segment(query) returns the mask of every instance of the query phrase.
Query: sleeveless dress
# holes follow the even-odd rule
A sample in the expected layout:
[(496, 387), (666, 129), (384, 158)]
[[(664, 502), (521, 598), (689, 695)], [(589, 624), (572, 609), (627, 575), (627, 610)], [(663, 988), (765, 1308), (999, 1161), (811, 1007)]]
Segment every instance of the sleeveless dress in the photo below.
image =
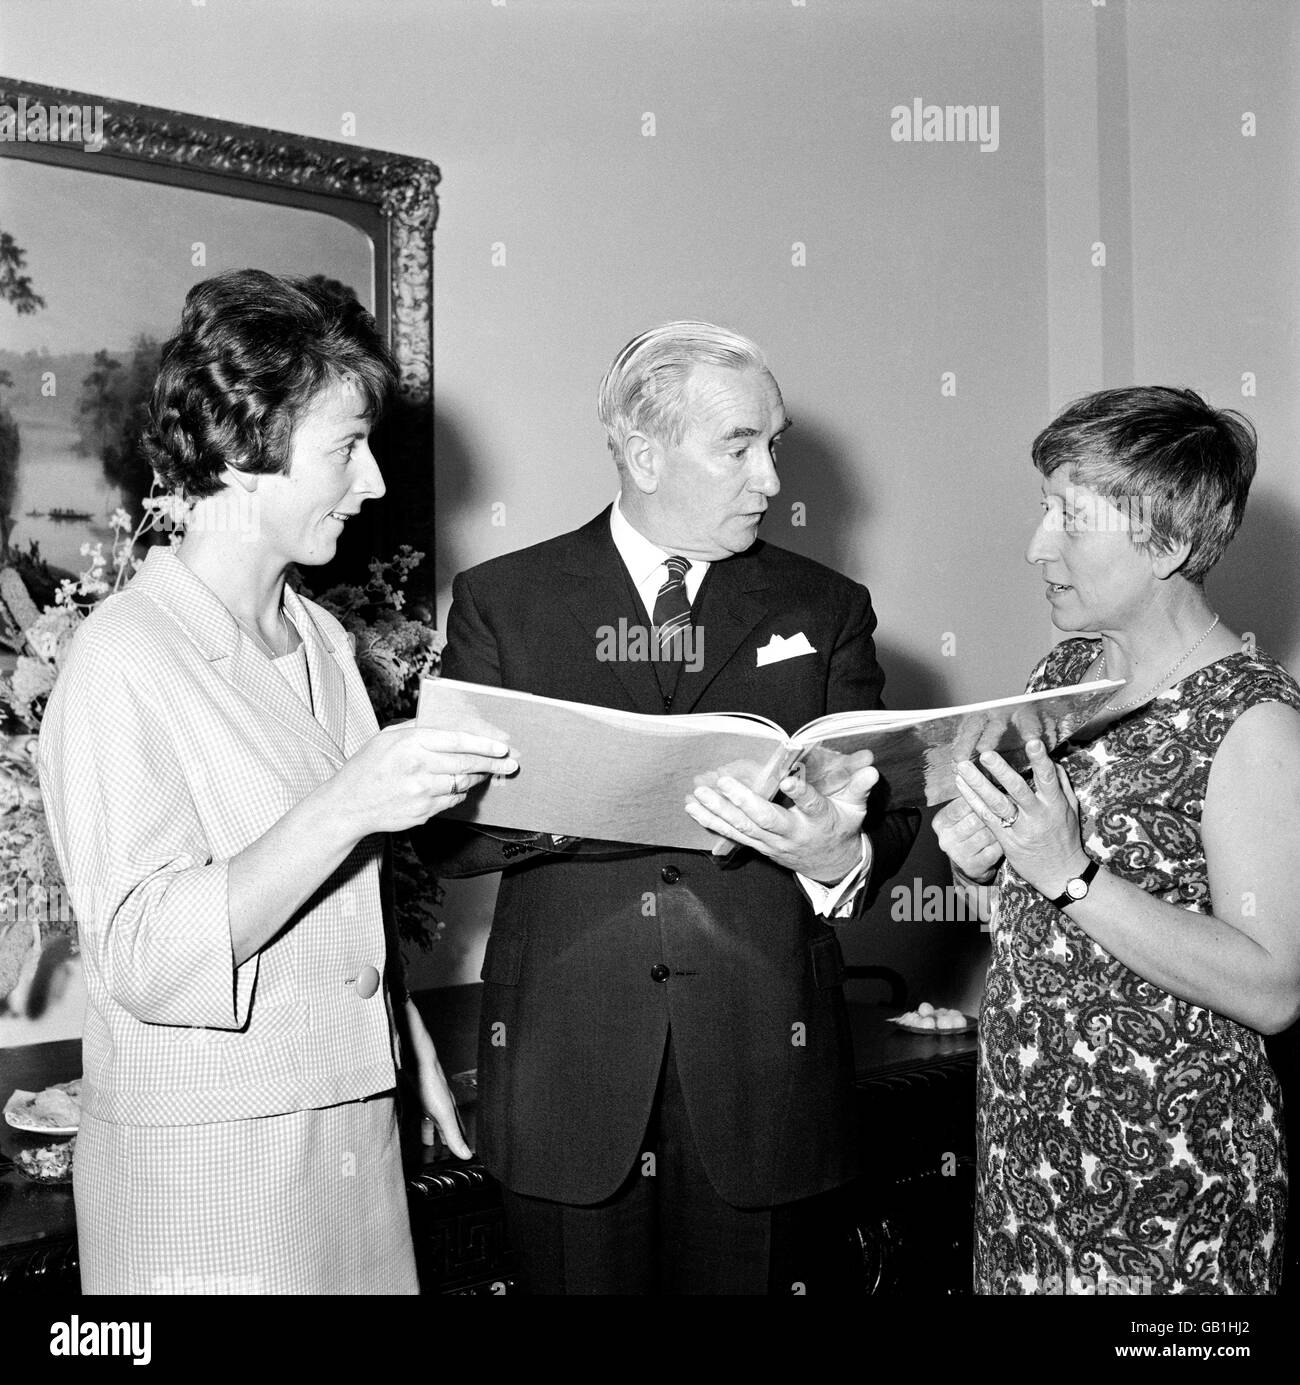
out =
[[(1280, 1086), (1258, 1033), (1217, 1013), (1175, 998), (1115, 959), (1003, 863), (992, 925), (992, 954), (979, 1025), (975, 1287), (985, 1294), (1171, 1293), (1212, 1294), (1277, 1292), (1288, 1198)], [(1170, 904), (1204, 915), (1213, 911), (1199, 825), (1214, 752), (1237, 717), (1259, 702), (1282, 702), (1300, 710), (1300, 686), (1268, 655), (1239, 652), (1197, 670), (1087, 743), (1070, 743), (1058, 752), (1079, 799), (1085, 850), (1105, 868)], [(1095, 640), (1071, 639), (1057, 645), (1030, 675), (1030, 691), (1078, 683), (1097, 650)]]

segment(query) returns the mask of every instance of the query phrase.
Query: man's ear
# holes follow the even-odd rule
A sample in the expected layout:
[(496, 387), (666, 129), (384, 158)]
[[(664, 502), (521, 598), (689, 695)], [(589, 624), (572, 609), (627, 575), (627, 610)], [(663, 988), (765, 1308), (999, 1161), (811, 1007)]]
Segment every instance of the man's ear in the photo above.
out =
[(637, 490), (645, 494), (652, 494), (657, 490), (662, 462), (662, 448), (655, 440), (641, 433), (630, 433), (623, 445), (623, 458), (624, 470)]

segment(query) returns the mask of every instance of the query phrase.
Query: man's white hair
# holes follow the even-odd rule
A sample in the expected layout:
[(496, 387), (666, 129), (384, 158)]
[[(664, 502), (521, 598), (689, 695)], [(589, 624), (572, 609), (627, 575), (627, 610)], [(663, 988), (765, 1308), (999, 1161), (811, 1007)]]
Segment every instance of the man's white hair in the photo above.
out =
[(696, 365), (712, 365), (741, 370), (748, 369), (769, 370), (765, 358), (756, 344), (735, 332), (704, 321), (682, 320), (659, 325), (635, 337), (619, 352), (600, 383), (597, 414), (607, 433), (608, 447), (621, 469), (627, 437), (637, 432), (669, 445), (679, 444), (685, 430), (686, 383)]

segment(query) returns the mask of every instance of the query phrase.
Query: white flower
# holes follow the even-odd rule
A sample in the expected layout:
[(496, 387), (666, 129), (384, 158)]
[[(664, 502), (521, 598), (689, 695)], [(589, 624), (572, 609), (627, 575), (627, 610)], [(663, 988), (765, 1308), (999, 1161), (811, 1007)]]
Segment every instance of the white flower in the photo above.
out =
[(54, 686), (56, 671), (52, 663), (20, 655), (10, 681), (14, 699), (22, 715), (30, 717), (32, 704), (48, 694)]
[(179, 493), (163, 493), (149, 496), (143, 500), (142, 505), (149, 521), (148, 527), (158, 529), (167, 525), (182, 526), (186, 523), (194, 502), (188, 501)]
[(83, 616), (76, 607), (56, 606), (45, 611), (26, 631), (27, 639), (39, 657), (56, 668), (61, 668), (67, 648)]

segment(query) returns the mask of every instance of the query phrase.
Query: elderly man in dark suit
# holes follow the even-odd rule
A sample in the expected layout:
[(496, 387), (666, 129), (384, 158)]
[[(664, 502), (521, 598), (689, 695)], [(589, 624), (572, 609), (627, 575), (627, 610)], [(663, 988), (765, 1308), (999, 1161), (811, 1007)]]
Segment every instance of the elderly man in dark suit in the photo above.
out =
[[(535, 1290), (550, 1293), (799, 1293), (818, 1269), (790, 1258), (808, 1201), (852, 1177), (851, 1062), (840, 947), (830, 921), (854, 916), (908, 853), (918, 816), (887, 811), (867, 751), (846, 761), (843, 785), (829, 798), (795, 775), (769, 803), (728, 777), (683, 806), (734, 855), (620, 846), (616, 816), (603, 843), (439, 826), (425, 841), (444, 875), (503, 871), (484, 967), (479, 1066), (479, 1154), (505, 1190), (508, 1225)], [(706, 322), (673, 322), (639, 335), (619, 353), (600, 386), (600, 414), (619, 473), (619, 499), (579, 530), (465, 571), (455, 581), (442, 671), (448, 677), (647, 713), (755, 712), (791, 730), (826, 712), (878, 707), (884, 679), (873, 653), (874, 612), (865, 588), (812, 561), (756, 539), (761, 519), (780, 489), (774, 451), (788, 423), (779, 389), (754, 343)], [(607, 632), (621, 623), (648, 631), (655, 658), (610, 659)]]

